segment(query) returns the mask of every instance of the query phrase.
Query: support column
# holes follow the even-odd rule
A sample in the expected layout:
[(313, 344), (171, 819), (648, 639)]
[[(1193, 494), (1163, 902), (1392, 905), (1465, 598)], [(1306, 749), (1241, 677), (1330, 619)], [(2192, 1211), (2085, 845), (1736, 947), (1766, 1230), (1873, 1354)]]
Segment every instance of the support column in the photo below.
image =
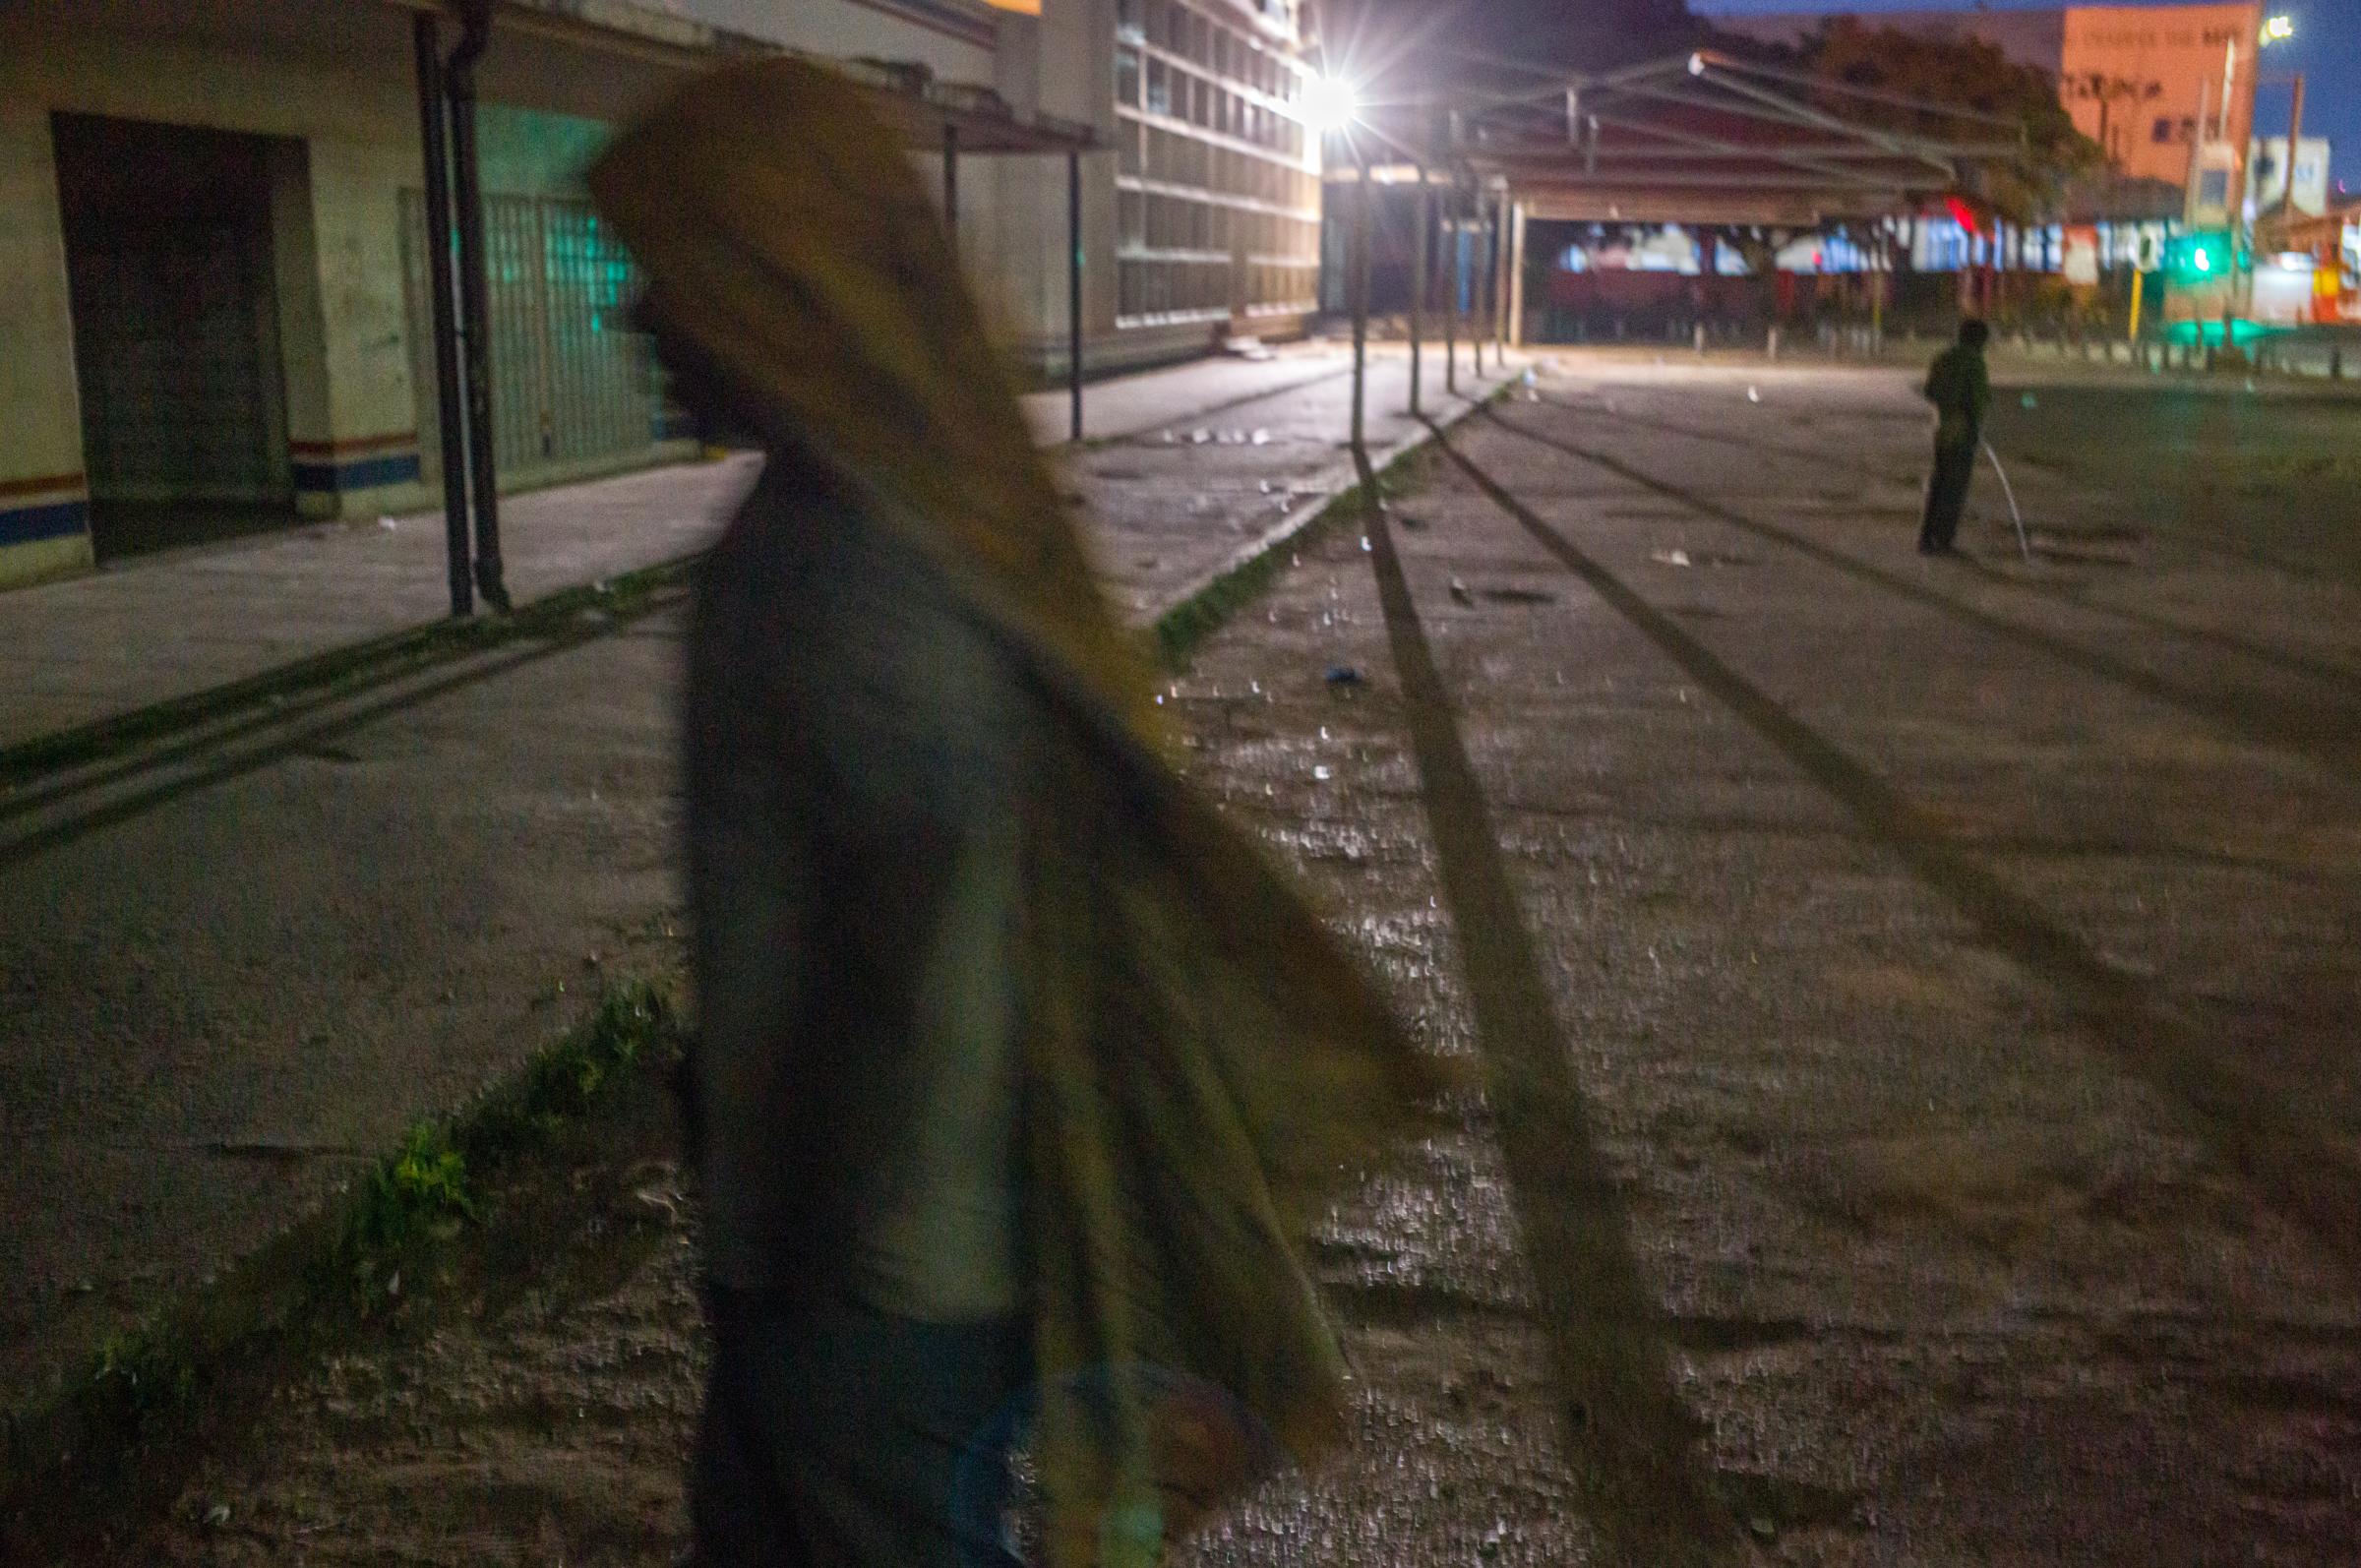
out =
[(465, 336), (467, 433), (474, 508), (475, 586), (485, 601), (502, 614), (512, 608), (505, 584), (499, 537), (496, 463), (492, 419), (488, 267), (476, 134), (474, 67), (489, 41), (489, 0), (475, 0), (463, 9), (464, 34), (451, 61), (449, 81), (459, 263), (459, 297)]
[(1422, 416), (1423, 328), (1429, 273), (1428, 255), (1432, 239), (1432, 201), (1425, 168), (1422, 164), (1418, 171), (1418, 189), (1414, 218), (1414, 239), (1410, 308), (1408, 316), (1410, 359), (1409, 388), (1409, 410), (1414, 419)]
[(1453, 395), (1457, 393), (1456, 359), (1458, 329), (1462, 294), (1461, 247), (1464, 228), (1458, 218), (1459, 200), (1455, 189), (1451, 205), (1453, 215), (1447, 226), (1445, 298), (1443, 316), (1446, 356), (1446, 392)]
[(437, 17), (422, 12), (413, 19), (416, 77), (421, 120), (432, 336), (434, 341), (441, 469), (446, 513), (447, 563), (452, 616), (464, 618), (473, 612), (467, 493), (467, 458), (459, 378), (459, 346), (454, 301), (451, 202), (446, 134), (446, 107)]
[(1078, 445), (1084, 437), (1083, 360), (1084, 264), (1082, 233), (1082, 190), (1080, 152), (1067, 152), (1068, 277), (1068, 379), (1071, 440)]
[(1511, 208), (1511, 243), (1510, 250), (1508, 341), (1510, 346), (1523, 347), (1526, 227), (1527, 223), (1524, 206), (1520, 203)]
[(1348, 286), (1352, 328), (1353, 367), (1350, 441), (1357, 452), (1363, 448), (1365, 420), (1365, 360), (1368, 309), (1368, 286), (1370, 236), (1370, 183), (1365, 162), (1359, 168), (1356, 182), (1351, 246), (1348, 262)]

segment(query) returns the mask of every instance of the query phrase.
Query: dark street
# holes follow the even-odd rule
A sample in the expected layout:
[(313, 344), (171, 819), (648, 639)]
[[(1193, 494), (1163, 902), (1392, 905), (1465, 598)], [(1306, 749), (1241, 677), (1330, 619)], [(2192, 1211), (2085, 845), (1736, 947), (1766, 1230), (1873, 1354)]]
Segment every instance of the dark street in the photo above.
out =
[[(1170, 690), (1192, 777), (1307, 876), (1430, 1048), (1483, 1067), (1451, 1131), (1402, 1153), (1321, 1227), (1316, 1273), (1356, 1372), (1355, 1440), (1343, 1461), (1271, 1487), (1192, 1546), (1190, 1561), (1349, 1564), (1742, 1559), (1803, 1563), (2345, 1563), (2361, 1510), (2361, 1228), (2352, 1205), (2361, 1094), (2349, 1021), (2360, 998), (2355, 576), (2361, 403), (2010, 378), (1992, 430), (2031, 530), (2026, 565), (1989, 468), (1979, 473), (1958, 563), (1911, 552), (1922, 418), (1902, 373), (1566, 355), (1430, 449), (1381, 524), (1339, 523), (1201, 648)], [(256, 1421), (192, 1463), (144, 1551), (174, 1561), (668, 1562), (684, 1536), (677, 1478), (699, 1374), (688, 1215), (663, 1126), (635, 1112), (547, 1181), (569, 1191), (530, 1278), (419, 1303), (394, 1332), (301, 1368)]]

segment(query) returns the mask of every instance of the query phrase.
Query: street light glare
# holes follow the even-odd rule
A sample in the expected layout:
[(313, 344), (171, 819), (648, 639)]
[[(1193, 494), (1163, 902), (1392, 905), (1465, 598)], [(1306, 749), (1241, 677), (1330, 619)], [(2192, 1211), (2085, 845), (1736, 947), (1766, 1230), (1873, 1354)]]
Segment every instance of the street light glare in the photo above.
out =
[(1356, 118), (1360, 106), (1357, 91), (1350, 82), (1338, 77), (1319, 75), (1311, 78), (1306, 84), (1302, 101), (1304, 113), (1310, 129), (1319, 135), (1345, 128)]
[(2270, 17), (2264, 22), (2261, 31), (2261, 41), (2266, 44), (2291, 38), (2294, 30), (2291, 17), (2283, 14)]

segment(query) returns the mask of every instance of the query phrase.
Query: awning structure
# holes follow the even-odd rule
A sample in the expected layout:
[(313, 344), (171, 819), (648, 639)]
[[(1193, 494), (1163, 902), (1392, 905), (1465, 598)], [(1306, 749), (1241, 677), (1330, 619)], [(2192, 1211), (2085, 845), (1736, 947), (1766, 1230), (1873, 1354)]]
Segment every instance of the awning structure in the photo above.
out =
[[(844, 75), (865, 90), (880, 120), (914, 151), (941, 154), (943, 218), (957, 234), (959, 162), (969, 155), (1059, 155), (1066, 163), (1069, 402), (1072, 439), (1083, 432), (1081, 156), (1106, 145), (1090, 125), (1017, 111), (989, 87), (943, 82), (922, 63), (814, 57), (765, 39), (715, 28), (636, 0), (387, 0), (411, 20), (421, 137), (451, 598), (454, 615), (471, 614), (476, 594), (503, 611), (508, 607), (500, 551), (487, 297), (489, 290), (475, 127), (480, 83), (488, 77), (521, 101), (615, 120), (686, 76), (739, 59), (797, 56)], [(622, 84), (611, 101), (576, 102), (586, 82)], [(447, 55), (446, 19), (458, 22), (458, 39)], [(979, 41), (990, 43), (989, 24), (979, 21)]]
[[(1925, 200), (1969, 186), (1978, 163), (2014, 158), (2024, 151), (2014, 121), (1699, 51), (1602, 74), (1545, 79), (1529, 89), (1467, 95), (1411, 117), (1425, 123), (1407, 132), (1399, 116), (1374, 116), (1369, 124), (1386, 161), (1407, 160), (1409, 169), (1372, 168), (1372, 177), (1449, 170), (1506, 196), (1534, 219), (1802, 227), (1905, 212)], [(1976, 132), (1976, 139), (1893, 128), (1900, 121)]]

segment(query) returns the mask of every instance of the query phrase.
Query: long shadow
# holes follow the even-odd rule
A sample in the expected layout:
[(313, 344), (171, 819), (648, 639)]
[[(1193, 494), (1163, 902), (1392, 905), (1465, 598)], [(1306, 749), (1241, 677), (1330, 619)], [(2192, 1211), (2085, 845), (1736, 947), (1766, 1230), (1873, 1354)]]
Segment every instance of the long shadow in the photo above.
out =
[[(1725, 1560), (1736, 1534), (1730, 1516), (1715, 1503), (1697, 1452), (1698, 1424), (1681, 1404), (1671, 1374), (1665, 1327), (1634, 1254), (1624, 1203), (1596, 1146), (1592, 1113), (1571, 1069), (1572, 1054), (1551, 1004), (1533, 936), (1504, 860), (1489, 809), (1456, 722), (1450, 695), (1416, 610), (1382, 504), (1367, 513), (1367, 539), (1392, 658), (1402, 685), (1406, 721), (1505, 1157), (1558, 1386), (1565, 1396), (1562, 1419), (1572, 1478), (1612, 1560), (1683, 1568)], [(1364, 449), (1355, 447), (1365, 495), (1377, 493)]]
[[(683, 599), (681, 591), (648, 594), (601, 623), (555, 632), (504, 655), (486, 657), (469, 668), (282, 735), (278, 740), (212, 764), (199, 771), (106, 802), (0, 844), (0, 872), (230, 780), (250, 774), (294, 754), (451, 694), (596, 641)], [(175, 750), (182, 756), (208, 752), (237, 737), (219, 734)], [(347, 689), (316, 701), (307, 712), (348, 703), (354, 694)], [(272, 719), (246, 723), (236, 733), (245, 734), (284, 722), (275, 714)], [(144, 759), (121, 773), (136, 774), (164, 764)], [(415, 676), (420, 669), (413, 665), (396, 674)], [(372, 682), (374, 688), (397, 677)]]
[(2361, 1157), (2323, 1119), (2303, 1115), (2245, 1062), (2225, 1056), (2195, 1023), (2151, 998), (2142, 981), (2107, 961), (2087, 942), (2000, 878), (1884, 778), (1808, 726), (1515, 497), (1437, 431), (1435, 444), (1472, 482), (1568, 571), (1852, 816), (1862, 829), (1966, 917), (1986, 942), (2052, 987), (2077, 1024), (2105, 1044), (2125, 1067), (2185, 1111), (2206, 1140), (2272, 1203), (2311, 1232), (2357, 1280), (2361, 1272)]
[(2158, 675), (2067, 637), (1970, 605), (1911, 578), (1863, 561), (1794, 531), (1749, 515), (1605, 453), (1518, 424), (1488, 408), (1483, 411), (1494, 429), (1594, 464), (1703, 515), (1764, 540), (1781, 544), (1827, 568), (1964, 621), (1991, 635), (2036, 649), (2062, 663), (2191, 715), (2241, 742), (2288, 753), (2323, 764), (2339, 789), (2355, 789), (2354, 742), (2361, 737), (2361, 718), (2348, 707), (2339, 732), (2326, 736), (2320, 704), (2296, 706), (2279, 698), (2251, 693), (2234, 701), (2190, 691)]

